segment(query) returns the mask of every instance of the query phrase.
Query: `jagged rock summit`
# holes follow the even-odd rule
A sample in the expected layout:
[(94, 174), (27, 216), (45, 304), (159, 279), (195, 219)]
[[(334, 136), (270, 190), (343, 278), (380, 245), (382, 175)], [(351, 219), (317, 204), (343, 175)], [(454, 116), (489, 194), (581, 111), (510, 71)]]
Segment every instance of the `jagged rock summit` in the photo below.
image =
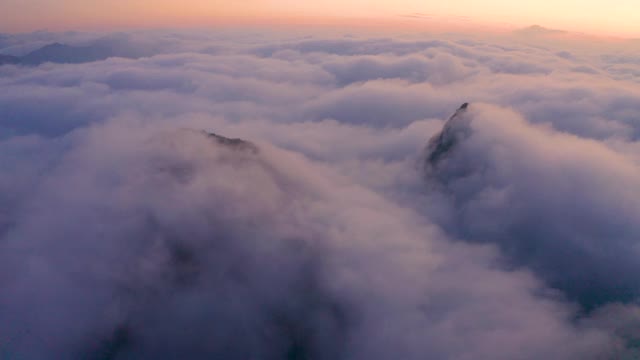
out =
[(248, 151), (254, 153), (258, 152), (257, 146), (252, 143), (242, 139), (236, 138), (229, 138), (219, 135), (215, 133), (203, 131), (207, 136), (215, 140), (220, 144), (237, 150)]
[(427, 169), (437, 167), (442, 160), (453, 150), (460, 141), (469, 136), (471, 130), (470, 125), (471, 120), (468, 115), (469, 103), (463, 103), (449, 119), (444, 126), (441, 132), (432, 138), (429, 142), (427, 149), (426, 163)]

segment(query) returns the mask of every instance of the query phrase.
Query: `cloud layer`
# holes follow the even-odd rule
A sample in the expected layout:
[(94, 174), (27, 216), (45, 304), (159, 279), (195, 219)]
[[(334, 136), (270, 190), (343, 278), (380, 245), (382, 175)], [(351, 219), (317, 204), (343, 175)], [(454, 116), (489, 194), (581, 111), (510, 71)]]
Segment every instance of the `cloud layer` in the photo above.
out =
[[(0, 354), (27, 359), (50, 357), (100, 359), (169, 358), (280, 359), (605, 359), (637, 356), (639, 339), (640, 197), (640, 148), (637, 143), (640, 117), (640, 55), (620, 45), (602, 44), (596, 53), (592, 45), (520, 34), (497, 38), (463, 35), (378, 37), (373, 35), (255, 33), (222, 31), (152, 32), (109, 35), (40, 33), (1, 37), (0, 53), (21, 56), (54, 41), (85, 49), (107, 42), (114, 53), (105, 60), (75, 64), (0, 65), (0, 134), (0, 335)], [(463, 114), (456, 141), (435, 165), (427, 163), (426, 145), (463, 101), (472, 103)], [(250, 140), (257, 150), (228, 146), (202, 131)], [(135, 47), (135, 58), (115, 57)]]

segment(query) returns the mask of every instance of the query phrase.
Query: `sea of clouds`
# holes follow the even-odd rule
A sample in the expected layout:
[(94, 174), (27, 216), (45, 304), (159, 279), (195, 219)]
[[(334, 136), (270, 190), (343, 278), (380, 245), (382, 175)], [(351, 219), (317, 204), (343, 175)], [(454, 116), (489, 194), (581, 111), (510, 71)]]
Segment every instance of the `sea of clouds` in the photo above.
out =
[[(606, 41), (533, 28), (507, 35), (418, 34), (251, 30), (151, 31), (110, 34), (41, 32), (0, 36), (1, 54), (22, 56), (52, 43), (113, 52), (103, 60), (0, 66), (0, 359), (487, 359), (637, 359), (640, 355), (640, 58), (637, 41)], [(440, 132), (448, 118), (465, 102), (459, 139), (434, 167), (429, 164), (428, 141)], [(256, 147), (227, 145), (204, 132), (248, 140)]]

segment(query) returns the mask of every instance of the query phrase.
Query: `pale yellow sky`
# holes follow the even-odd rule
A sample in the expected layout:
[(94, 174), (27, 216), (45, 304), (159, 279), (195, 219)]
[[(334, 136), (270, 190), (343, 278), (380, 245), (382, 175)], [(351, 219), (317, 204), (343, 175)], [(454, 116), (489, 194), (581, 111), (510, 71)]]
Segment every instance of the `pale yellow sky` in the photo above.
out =
[[(344, 20), (362, 18), (391, 21), (401, 25), (405, 23), (413, 25), (451, 19), (461, 22), (517, 27), (535, 24), (564, 29), (599, 34), (640, 37), (640, 0), (531, 0), (527, 1), (499, 0), (327, 0), (320, 1), (302, 0), (181, 0), (177, 1), (163, 0), (0, 0), (0, 31), (9, 32), (42, 29), (62, 30), (67, 29), (89, 29), (119, 27), (185, 26), (190, 24), (200, 26), (222, 22), (229, 23), (293, 22), (302, 23), (306, 20), (340, 18)], [(402, 16), (415, 13), (428, 15), (419, 19)]]

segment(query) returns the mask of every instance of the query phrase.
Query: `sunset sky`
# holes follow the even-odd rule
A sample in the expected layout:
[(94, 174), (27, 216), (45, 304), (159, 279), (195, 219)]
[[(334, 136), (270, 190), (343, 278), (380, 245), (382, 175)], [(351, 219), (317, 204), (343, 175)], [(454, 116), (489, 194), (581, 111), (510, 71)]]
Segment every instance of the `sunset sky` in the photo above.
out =
[[(544, 26), (591, 33), (632, 37), (640, 36), (640, 3), (636, 0), (548, 0), (526, 1), (490, 0), (451, 0), (446, 2), (431, 0), (331, 0), (320, 1), (266, 0), (225, 1), (217, 0), (186, 0), (180, 1), (156, 0), (1, 0), (0, 5), (0, 32), (18, 32), (45, 29), (58, 30), (126, 27), (183, 26), (193, 25), (238, 24), (275, 22), (284, 24), (318, 20), (350, 22), (356, 19), (381, 20), (398, 24), (425, 25), (444, 22), (495, 25), (502, 27), (515, 27), (539, 24)], [(418, 12), (420, 16), (407, 17)]]

